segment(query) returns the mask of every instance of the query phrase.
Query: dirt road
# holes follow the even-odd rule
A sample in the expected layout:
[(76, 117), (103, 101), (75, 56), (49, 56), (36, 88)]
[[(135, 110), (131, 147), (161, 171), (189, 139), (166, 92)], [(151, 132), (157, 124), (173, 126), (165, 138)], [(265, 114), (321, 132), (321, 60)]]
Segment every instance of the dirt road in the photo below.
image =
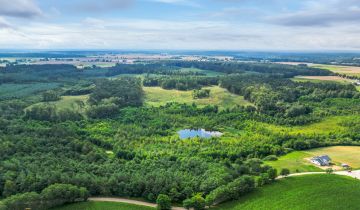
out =
[[(147, 202), (134, 200), (124, 198), (120, 198), (102, 197), (92, 197), (87, 200), (92, 201), (100, 201), (111, 202), (115, 202), (131, 204), (150, 207), (156, 208), (157, 206), (156, 204)], [(185, 210), (185, 208), (179, 207), (172, 207), (172, 210)]]

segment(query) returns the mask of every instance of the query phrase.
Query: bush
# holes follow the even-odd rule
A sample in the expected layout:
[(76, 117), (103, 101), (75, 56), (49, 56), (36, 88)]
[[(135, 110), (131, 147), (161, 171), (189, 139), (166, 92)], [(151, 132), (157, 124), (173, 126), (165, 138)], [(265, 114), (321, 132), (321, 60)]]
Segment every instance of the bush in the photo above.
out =
[(162, 194), (160, 194), (157, 199), (156, 201), (157, 205), (157, 209), (162, 210), (170, 210), (171, 208), (171, 200), (169, 196)]
[(196, 194), (190, 199), (188, 199), (184, 200), (183, 205), (184, 208), (188, 209), (193, 208), (195, 210), (201, 210), (205, 209), (206, 205), (205, 199), (203, 198), (201, 194)]
[(282, 168), (284, 169), (281, 169), (280, 175), (285, 177), (289, 175), (290, 174), (290, 170), (286, 168)]
[(234, 200), (239, 198), (243, 195), (247, 193), (252, 191), (255, 187), (255, 183), (254, 179), (250, 176), (243, 176), (238, 178), (232, 182), (226, 185), (221, 186), (214, 190), (208, 195), (206, 197), (206, 204), (210, 206), (214, 205), (230, 200)]
[(268, 155), (270, 156), (265, 156), (267, 157), (263, 158), (263, 161), (274, 161), (278, 160), (277, 156), (275, 155)]

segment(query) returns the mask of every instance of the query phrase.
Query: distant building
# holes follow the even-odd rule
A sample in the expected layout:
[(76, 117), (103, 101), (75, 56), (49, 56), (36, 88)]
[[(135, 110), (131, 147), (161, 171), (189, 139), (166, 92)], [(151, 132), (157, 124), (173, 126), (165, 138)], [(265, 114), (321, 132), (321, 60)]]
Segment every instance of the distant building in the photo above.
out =
[(322, 166), (329, 166), (331, 162), (331, 158), (327, 155), (321, 155), (323, 156), (318, 156), (311, 158), (311, 162), (317, 165)]

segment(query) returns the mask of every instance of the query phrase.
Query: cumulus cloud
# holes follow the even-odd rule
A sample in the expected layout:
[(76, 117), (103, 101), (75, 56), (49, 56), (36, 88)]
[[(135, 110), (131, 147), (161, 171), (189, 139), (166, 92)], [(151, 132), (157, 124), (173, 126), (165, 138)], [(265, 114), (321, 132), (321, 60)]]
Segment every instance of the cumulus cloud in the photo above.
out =
[(42, 14), (42, 12), (38, 5), (37, 5), (35, 1), (31, 0), (10, 0), (12, 1), (6, 0), (0, 0), (0, 15), (3, 16), (15, 17), (26, 18), (31, 18), (39, 16), (43, 15)]

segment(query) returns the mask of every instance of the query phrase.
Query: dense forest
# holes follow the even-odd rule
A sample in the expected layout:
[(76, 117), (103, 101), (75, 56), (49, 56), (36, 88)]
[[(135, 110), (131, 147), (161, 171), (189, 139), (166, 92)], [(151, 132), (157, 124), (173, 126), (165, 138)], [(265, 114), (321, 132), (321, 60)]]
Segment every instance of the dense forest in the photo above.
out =
[[(330, 117), (343, 116), (360, 116), (360, 94), (352, 84), (299, 82), (293, 81), (292, 77), (299, 75), (333, 75), (329, 71), (299, 66), (252, 63), (188, 62), (168, 61), (147, 64), (119, 65), (109, 68), (93, 68), (81, 70), (69, 65), (16, 65), (0, 68), (0, 88), (13, 90), (13, 94), (0, 97), (0, 198), (0, 209), (22, 209), (26, 206), (41, 209), (87, 199), (88, 196), (101, 195), (134, 197), (154, 201), (161, 195), (167, 195), (173, 203), (183, 203), (186, 208), (194, 207), (198, 209), (238, 198), (256, 188), (272, 182), (279, 172), (263, 163), (264, 158), (282, 155), (294, 150), (300, 150), (330, 145), (360, 145), (360, 117), (342, 124), (344, 129), (335, 133), (320, 133), (312, 132), (296, 134), (286, 131), (293, 126), (306, 126)], [(191, 104), (169, 103), (160, 107), (147, 106), (144, 102), (147, 98), (143, 86), (158, 86), (165, 89), (192, 90), (194, 98), (205, 98), (212, 94), (206, 87), (218, 85), (237, 95), (241, 95), (253, 105), (222, 109), (212, 104), (202, 107)], [(180, 139), (176, 132), (191, 128), (224, 132), (223, 138), (206, 138)], [(88, 96), (77, 105), (78, 109), (59, 109), (55, 104), (67, 96), (84, 96)], [(201, 73), (185, 74), (179, 72), (181, 68), (192, 68), (225, 73), (221, 76), (207, 76)], [(67, 190), (73, 193), (67, 197), (60, 192)], [(24, 83), (28, 84), (26, 91), (14, 92), (23, 88)], [(54, 201), (54, 196), (62, 199)]]

